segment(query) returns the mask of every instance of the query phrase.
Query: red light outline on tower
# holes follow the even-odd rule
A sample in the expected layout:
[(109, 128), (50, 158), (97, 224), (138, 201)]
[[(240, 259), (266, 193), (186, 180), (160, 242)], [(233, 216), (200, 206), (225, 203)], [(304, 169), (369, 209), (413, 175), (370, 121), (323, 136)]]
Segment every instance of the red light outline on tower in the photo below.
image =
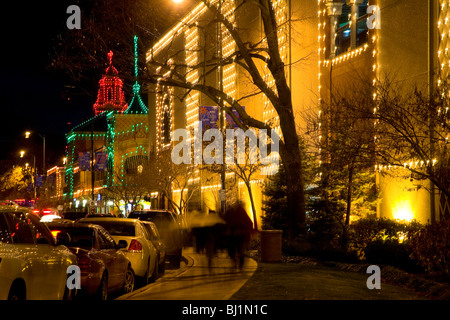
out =
[(118, 71), (112, 64), (113, 51), (109, 51), (108, 55), (109, 65), (106, 69), (106, 71), (102, 78), (99, 81), (99, 85), (100, 87), (98, 93), (97, 100), (94, 106), (95, 115), (99, 114), (106, 111), (113, 111), (124, 112), (128, 108), (128, 104), (125, 100), (123, 89), (123, 82), (118, 76)]

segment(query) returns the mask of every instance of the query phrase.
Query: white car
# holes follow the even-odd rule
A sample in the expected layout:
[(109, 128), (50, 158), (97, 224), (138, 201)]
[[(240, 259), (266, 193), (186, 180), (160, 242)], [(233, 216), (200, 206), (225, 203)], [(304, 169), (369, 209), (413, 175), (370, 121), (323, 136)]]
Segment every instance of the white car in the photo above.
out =
[(46, 222), (51, 222), (58, 219), (60, 219), (62, 218), (58, 215), (50, 214), (48, 215), (44, 215), (40, 220), (40, 221), (45, 223)]
[(157, 250), (151, 240), (149, 233), (143, 225), (142, 222), (136, 219), (113, 218), (105, 217), (89, 217), (78, 220), (76, 223), (88, 223), (100, 225), (110, 233), (116, 243), (119, 243), (120, 240), (125, 240), (127, 243), (127, 247), (122, 249), (129, 260), (130, 260), (132, 268), (136, 276), (142, 279), (144, 284), (155, 281), (158, 276), (158, 265), (159, 263)]
[(0, 300), (58, 300), (71, 298), (75, 292), (66, 286), (68, 275), (67, 270), (69, 266), (77, 264), (77, 258), (68, 248), (62, 245), (57, 245), (48, 228), (34, 214), (21, 211), (0, 211)]

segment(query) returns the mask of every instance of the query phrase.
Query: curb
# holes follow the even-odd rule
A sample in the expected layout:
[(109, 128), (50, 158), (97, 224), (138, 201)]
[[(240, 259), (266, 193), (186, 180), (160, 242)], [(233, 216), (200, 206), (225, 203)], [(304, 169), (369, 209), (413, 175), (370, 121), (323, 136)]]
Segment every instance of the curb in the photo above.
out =
[[(163, 276), (159, 277), (156, 281), (138, 289), (124, 295), (122, 295), (115, 300), (125, 300), (132, 297), (160, 284), (165, 282), (165, 281), (169, 276), (165, 273)], [(182, 256), (181, 259), (185, 264), (185, 266), (178, 268), (180, 269), (175, 270), (173, 274), (170, 275), (170, 277), (176, 277), (185, 272), (193, 266), (194, 262), (194, 260), (188, 256), (189, 257)]]

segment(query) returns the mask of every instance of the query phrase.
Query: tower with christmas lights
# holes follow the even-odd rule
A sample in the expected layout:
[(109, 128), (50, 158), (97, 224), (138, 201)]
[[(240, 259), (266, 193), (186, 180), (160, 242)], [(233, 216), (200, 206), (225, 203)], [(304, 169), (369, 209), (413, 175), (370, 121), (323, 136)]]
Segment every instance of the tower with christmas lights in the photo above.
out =
[(109, 64), (104, 75), (99, 81), (99, 89), (97, 97), (97, 100), (94, 105), (94, 109), (95, 115), (105, 111), (113, 111), (124, 112), (128, 108), (128, 104), (125, 100), (123, 89), (123, 81), (119, 78), (117, 69), (112, 65), (113, 52), (109, 50), (108, 57)]
[[(133, 96), (129, 104), (125, 101), (124, 84), (112, 62), (113, 54), (111, 50), (108, 54), (108, 66), (99, 82), (99, 86), (96, 103), (92, 106), (95, 116), (74, 127), (66, 136), (67, 142), (66, 185), (64, 196), (67, 206), (77, 209), (85, 208), (90, 204), (100, 212), (112, 212), (113, 205), (103, 195), (103, 190), (119, 185), (137, 173), (138, 169), (145, 165), (148, 155), (148, 147), (149, 135), (147, 114), (148, 108), (140, 96), (140, 85), (138, 81), (137, 38), (135, 35), (134, 39), (135, 49), (135, 81), (133, 85)], [(124, 204), (129, 200), (124, 198)]]

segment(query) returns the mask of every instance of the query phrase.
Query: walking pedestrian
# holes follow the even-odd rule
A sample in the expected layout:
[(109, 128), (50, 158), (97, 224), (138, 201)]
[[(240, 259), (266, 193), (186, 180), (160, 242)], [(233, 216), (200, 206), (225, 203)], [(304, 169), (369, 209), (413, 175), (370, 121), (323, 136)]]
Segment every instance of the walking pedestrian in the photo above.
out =
[(229, 257), (234, 260), (235, 267), (242, 271), (245, 256), (253, 231), (253, 223), (245, 210), (242, 202), (238, 201), (228, 210), (226, 212), (224, 219), (227, 225), (228, 231), (228, 239), (227, 244)]

